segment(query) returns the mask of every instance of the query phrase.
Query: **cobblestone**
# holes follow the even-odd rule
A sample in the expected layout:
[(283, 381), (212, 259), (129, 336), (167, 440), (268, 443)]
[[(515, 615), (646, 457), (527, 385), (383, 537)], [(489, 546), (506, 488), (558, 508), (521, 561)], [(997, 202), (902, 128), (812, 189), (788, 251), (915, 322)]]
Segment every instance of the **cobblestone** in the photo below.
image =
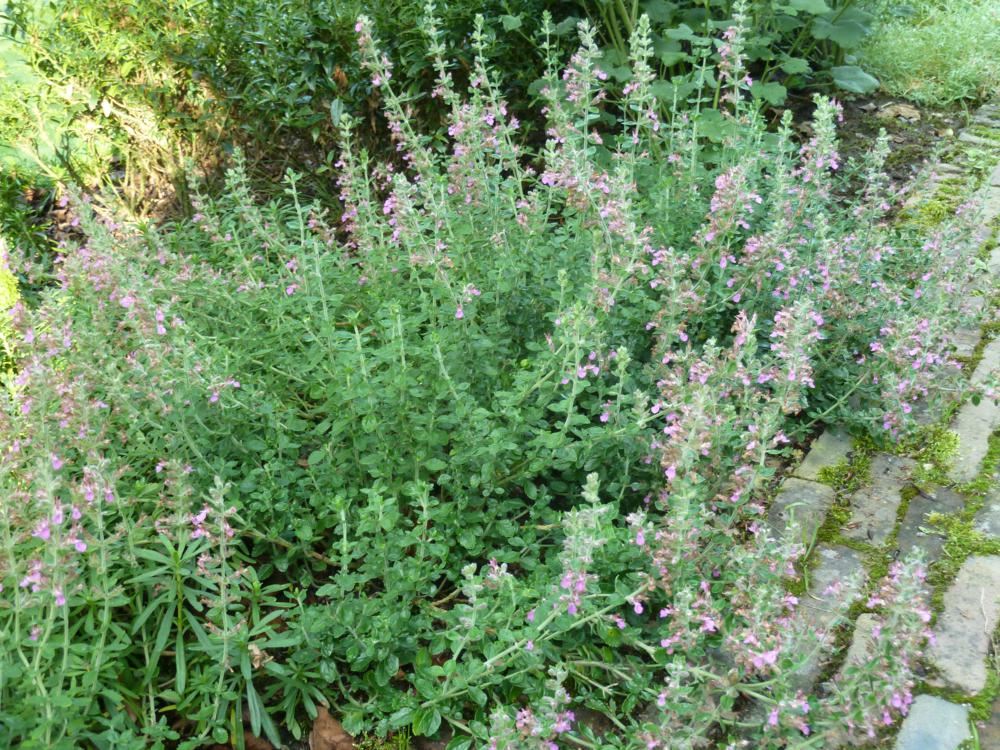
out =
[(852, 440), (846, 432), (833, 428), (828, 428), (811, 444), (809, 452), (799, 467), (792, 472), (793, 476), (803, 479), (817, 481), (821, 470), (826, 467), (834, 466), (848, 458), (852, 447)]
[(994, 489), (985, 499), (984, 505), (975, 518), (974, 523), (975, 529), (980, 532), (989, 537), (1000, 538), (1000, 490)]
[(928, 492), (922, 492), (911, 499), (905, 516), (897, 534), (897, 547), (903, 555), (916, 548), (924, 552), (926, 562), (931, 563), (939, 558), (944, 542), (943, 537), (927, 528), (926, 516), (933, 512), (948, 514), (956, 513), (964, 507), (965, 498), (959, 494), (946, 488), (935, 487)]
[(990, 640), (1000, 618), (1000, 556), (974, 556), (966, 560), (953, 583), (944, 595), (944, 609), (934, 629), (935, 639), (929, 650), (933, 661), (940, 671), (944, 684), (961, 690), (970, 696), (984, 689), (987, 677), (987, 658), (990, 646)]
[(960, 706), (934, 696), (920, 695), (915, 700), (908, 715), (903, 724), (895, 746), (896, 750), (958, 750), (960, 744), (970, 737), (968, 722), (969, 710), (967, 706)]
[(825, 485), (789, 476), (783, 483), (780, 491), (773, 501), (768, 514), (769, 523), (775, 535), (782, 536), (789, 533), (789, 521), (794, 518), (801, 528), (801, 533), (805, 540), (810, 540), (822, 524), (827, 511), (834, 501), (835, 493), (833, 489)]
[(902, 499), (901, 492), (918, 465), (913, 460), (879, 453), (873, 460), (870, 483), (856, 492), (851, 498), (852, 516), (842, 533), (844, 537), (879, 545), (883, 544), (894, 528), (897, 512)]
[[(983, 459), (987, 454), (989, 437), (1000, 425), (1000, 407), (992, 400), (984, 398), (977, 405), (969, 401), (962, 406), (952, 427), (958, 436), (958, 450), (949, 477), (954, 481), (960, 483), (968, 482), (975, 478), (979, 471)], [(992, 371), (1000, 367), (1000, 338), (994, 340), (985, 347), (982, 359), (971, 379), (973, 383), (983, 382)]]

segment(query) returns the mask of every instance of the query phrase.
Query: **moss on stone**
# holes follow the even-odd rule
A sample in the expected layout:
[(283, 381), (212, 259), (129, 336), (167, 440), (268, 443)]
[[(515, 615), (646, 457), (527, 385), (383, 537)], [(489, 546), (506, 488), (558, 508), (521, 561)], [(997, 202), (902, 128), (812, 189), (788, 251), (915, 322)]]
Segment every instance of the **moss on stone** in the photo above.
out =
[(984, 689), (977, 694), (970, 696), (957, 690), (936, 686), (925, 682), (919, 685), (916, 692), (930, 694), (957, 704), (967, 704), (970, 708), (969, 720), (974, 722), (987, 720), (991, 717), (992, 704), (1000, 693), (1000, 673), (996, 670), (988, 670), (987, 681)]
[(410, 740), (410, 736), (408, 732), (401, 732), (382, 738), (372, 735), (367, 735), (358, 741), (356, 745), (357, 750), (409, 750), (411, 746)]
[(901, 216), (901, 228), (917, 230), (922, 233), (933, 231), (954, 217), (957, 209), (967, 198), (974, 189), (965, 178), (952, 178), (939, 182), (933, 194), (913, 207), (906, 210)]

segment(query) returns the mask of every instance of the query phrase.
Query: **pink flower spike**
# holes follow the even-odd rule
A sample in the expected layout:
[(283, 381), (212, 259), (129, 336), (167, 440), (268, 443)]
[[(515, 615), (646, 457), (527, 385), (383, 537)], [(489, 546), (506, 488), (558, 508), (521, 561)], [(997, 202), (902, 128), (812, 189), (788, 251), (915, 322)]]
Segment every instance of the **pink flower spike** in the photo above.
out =
[(60, 470), (64, 466), (63, 462), (60, 457), (53, 453), (50, 458), (52, 468), (56, 471)]

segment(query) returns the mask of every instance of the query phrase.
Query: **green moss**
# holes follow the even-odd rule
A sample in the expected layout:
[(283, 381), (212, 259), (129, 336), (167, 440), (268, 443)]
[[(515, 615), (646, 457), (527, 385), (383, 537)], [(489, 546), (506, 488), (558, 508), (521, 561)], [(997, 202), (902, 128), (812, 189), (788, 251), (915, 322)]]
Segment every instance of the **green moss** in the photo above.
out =
[(974, 696), (968, 696), (956, 690), (934, 686), (926, 683), (921, 684), (915, 692), (930, 694), (957, 704), (966, 704), (970, 706), (970, 720), (975, 722), (988, 720), (991, 715), (993, 702), (1000, 694), (1000, 673), (996, 670), (988, 670), (987, 681), (984, 689)]
[(953, 412), (957, 406), (952, 404), (935, 424), (920, 427), (910, 435), (899, 442), (893, 451), (899, 455), (906, 455), (918, 462), (918, 468), (914, 479), (918, 485), (936, 484), (949, 485), (948, 473), (958, 448), (958, 435), (948, 428)]
[(987, 452), (983, 460), (977, 477), (964, 485), (959, 485), (956, 489), (965, 494), (979, 496), (983, 496), (990, 490), (994, 483), (994, 473), (1000, 462), (1000, 430), (991, 434), (988, 440), (988, 447)]
[(979, 474), (973, 481), (956, 488), (966, 496), (965, 507), (957, 513), (948, 515), (933, 513), (928, 518), (928, 524), (944, 533), (945, 539), (941, 558), (929, 570), (928, 583), (933, 587), (932, 606), (937, 612), (941, 608), (945, 590), (954, 579), (965, 560), (970, 556), (1000, 554), (1000, 540), (984, 535), (975, 529), (975, 517), (985, 503), (984, 497), (993, 484), (993, 469), (1000, 461), (1000, 430), (990, 435), (988, 451)]
[(931, 231), (953, 218), (957, 209), (971, 192), (973, 188), (966, 179), (954, 178), (941, 181), (938, 185), (936, 190), (931, 196), (914, 207), (905, 211), (901, 217), (901, 224), (903, 228), (914, 229), (924, 232)]
[(985, 139), (996, 143), (998, 148), (1000, 148), (1000, 131), (983, 125), (973, 124), (966, 129), (966, 132), (977, 137)]
[(818, 474), (819, 481), (833, 488), (839, 495), (853, 493), (867, 482), (870, 472), (872, 455), (874, 451), (862, 443), (855, 446), (851, 460), (843, 460), (834, 465), (821, 468)]
[(359, 750), (409, 750), (411, 746), (410, 741), (411, 738), (408, 732), (404, 732), (395, 734), (385, 738), (381, 738), (371, 735), (367, 735), (358, 741), (355, 746)]

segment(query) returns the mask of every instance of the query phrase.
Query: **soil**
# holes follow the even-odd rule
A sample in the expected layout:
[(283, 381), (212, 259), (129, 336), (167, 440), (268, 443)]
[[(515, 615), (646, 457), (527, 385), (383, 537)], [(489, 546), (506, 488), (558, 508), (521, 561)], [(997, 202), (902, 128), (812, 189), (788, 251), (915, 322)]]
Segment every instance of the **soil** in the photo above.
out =
[[(866, 97), (852, 96), (840, 100), (843, 107), (843, 120), (838, 126), (841, 155), (845, 163), (862, 160), (873, 145), (881, 129), (885, 129), (889, 137), (891, 151), (886, 163), (886, 171), (894, 184), (901, 185), (912, 179), (932, 156), (943, 138), (949, 138), (967, 123), (968, 110), (963, 108), (936, 109), (922, 106), (901, 99), (879, 95)], [(795, 116), (796, 127), (804, 136), (809, 134), (809, 120), (815, 107), (810, 99), (793, 99), (788, 103)]]

